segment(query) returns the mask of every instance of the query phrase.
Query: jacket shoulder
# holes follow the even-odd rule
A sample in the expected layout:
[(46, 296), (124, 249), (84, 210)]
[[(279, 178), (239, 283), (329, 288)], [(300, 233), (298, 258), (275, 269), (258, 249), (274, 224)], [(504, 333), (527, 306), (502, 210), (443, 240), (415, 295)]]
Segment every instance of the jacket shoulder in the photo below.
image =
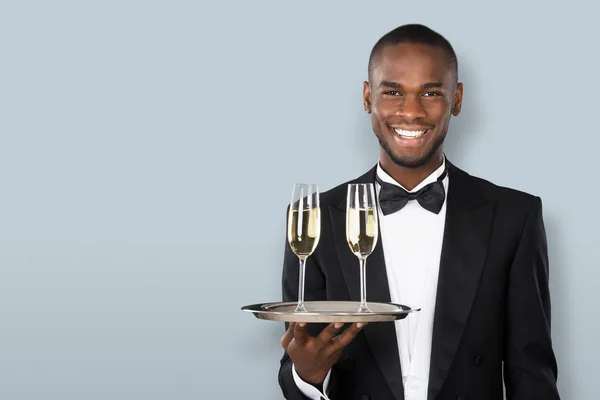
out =
[(346, 198), (348, 185), (354, 183), (360, 183), (373, 182), (375, 174), (375, 166), (362, 175), (358, 177), (348, 180), (337, 185), (327, 190), (322, 192), (320, 196), (321, 207), (324, 208), (330, 206), (337, 206), (341, 204), (344, 200)]
[(339, 184), (332, 188), (321, 193), (320, 196), (321, 207), (324, 208), (333, 205), (337, 205), (346, 197), (348, 184), (354, 183), (356, 180), (350, 180)]
[(485, 198), (502, 206), (523, 208), (525, 207), (528, 209), (536, 203), (541, 202), (541, 198), (536, 194), (511, 187), (498, 184), (478, 176), (469, 175), (473, 182), (479, 189)]

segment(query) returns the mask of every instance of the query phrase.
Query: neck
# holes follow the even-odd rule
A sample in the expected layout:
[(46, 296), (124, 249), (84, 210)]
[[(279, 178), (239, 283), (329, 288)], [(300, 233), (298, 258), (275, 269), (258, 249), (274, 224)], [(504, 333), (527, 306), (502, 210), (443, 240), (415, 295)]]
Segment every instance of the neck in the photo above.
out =
[(421, 166), (413, 168), (397, 165), (388, 155), (383, 149), (380, 158), (380, 164), (383, 170), (402, 186), (408, 190), (412, 190), (426, 178), (442, 165), (443, 157), (443, 152), (441, 151), (437, 152), (427, 163)]

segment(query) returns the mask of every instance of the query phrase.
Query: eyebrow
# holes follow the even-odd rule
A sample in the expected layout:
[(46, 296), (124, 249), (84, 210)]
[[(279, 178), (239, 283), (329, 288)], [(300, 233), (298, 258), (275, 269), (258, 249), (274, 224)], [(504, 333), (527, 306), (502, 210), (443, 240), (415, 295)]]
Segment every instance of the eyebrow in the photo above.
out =
[[(403, 86), (399, 83), (391, 81), (385, 81), (385, 80), (380, 83), (379, 87), (385, 87), (397, 89), (401, 89)], [(421, 85), (422, 89), (441, 88), (443, 87), (443, 83), (441, 82), (431, 82)]]
[(386, 87), (393, 88), (397, 89), (402, 88), (402, 85), (398, 83), (391, 81), (387, 81), (383, 80), (379, 85), (379, 87)]
[(422, 86), (424, 90), (425, 89), (438, 88), (442, 88), (443, 86), (442, 82), (429, 82), (431, 83), (427, 83)]

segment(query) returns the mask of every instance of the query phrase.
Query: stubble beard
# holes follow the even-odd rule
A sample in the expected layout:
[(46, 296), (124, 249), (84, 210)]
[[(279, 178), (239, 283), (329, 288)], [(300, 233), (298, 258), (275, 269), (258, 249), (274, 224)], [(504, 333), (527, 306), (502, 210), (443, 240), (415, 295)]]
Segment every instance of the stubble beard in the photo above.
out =
[(427, 153), (422, 157), (418, 159), (412, 159), (402, 158), (395, 154), (386, 141), (382, 140), (378, 134), (378, 140), (380, 145), (393, 162), (397, 165), (401, 167), (415, 169), (423, 166), (429, 163), (433, 157), (437, 154), (438, 150), (442, 148), (446, 135), (446, 131), (444, 134), (437, 138)]

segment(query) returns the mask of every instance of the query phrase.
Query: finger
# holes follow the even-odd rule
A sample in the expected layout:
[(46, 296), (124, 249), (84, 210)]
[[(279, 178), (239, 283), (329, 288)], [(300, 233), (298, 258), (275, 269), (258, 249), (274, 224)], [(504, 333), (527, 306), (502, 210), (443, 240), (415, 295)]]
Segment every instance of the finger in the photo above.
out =
[(302, 322), (295, 324), (294, 335), (294, 339), (298, 342), (303, 344), (306, 340), (308, 335), (307, 332), (306, 327), (306, 323)]
[(296, 323), (292, 322), (283, 336), (281, 340), (281, 344), (284, 349), (286, 349), (294, 338), (294, 328), (296, 324)]
[(367, 323), (355, 323), (343, 332), (342, 334), (335, 338), (334, 343), (331, 347), (330, 350), (332, 353), (342, 349), (349, 344), (364, 327)]
[(318, 335), (317, 339), (319, 343), (323, 346), (330, 344), (335, 335), (343, 325), (343, 323), (341, 322), (337, 322), (335, 323), (329, 324), (326, 328), (322, 330), (322, 332)]

